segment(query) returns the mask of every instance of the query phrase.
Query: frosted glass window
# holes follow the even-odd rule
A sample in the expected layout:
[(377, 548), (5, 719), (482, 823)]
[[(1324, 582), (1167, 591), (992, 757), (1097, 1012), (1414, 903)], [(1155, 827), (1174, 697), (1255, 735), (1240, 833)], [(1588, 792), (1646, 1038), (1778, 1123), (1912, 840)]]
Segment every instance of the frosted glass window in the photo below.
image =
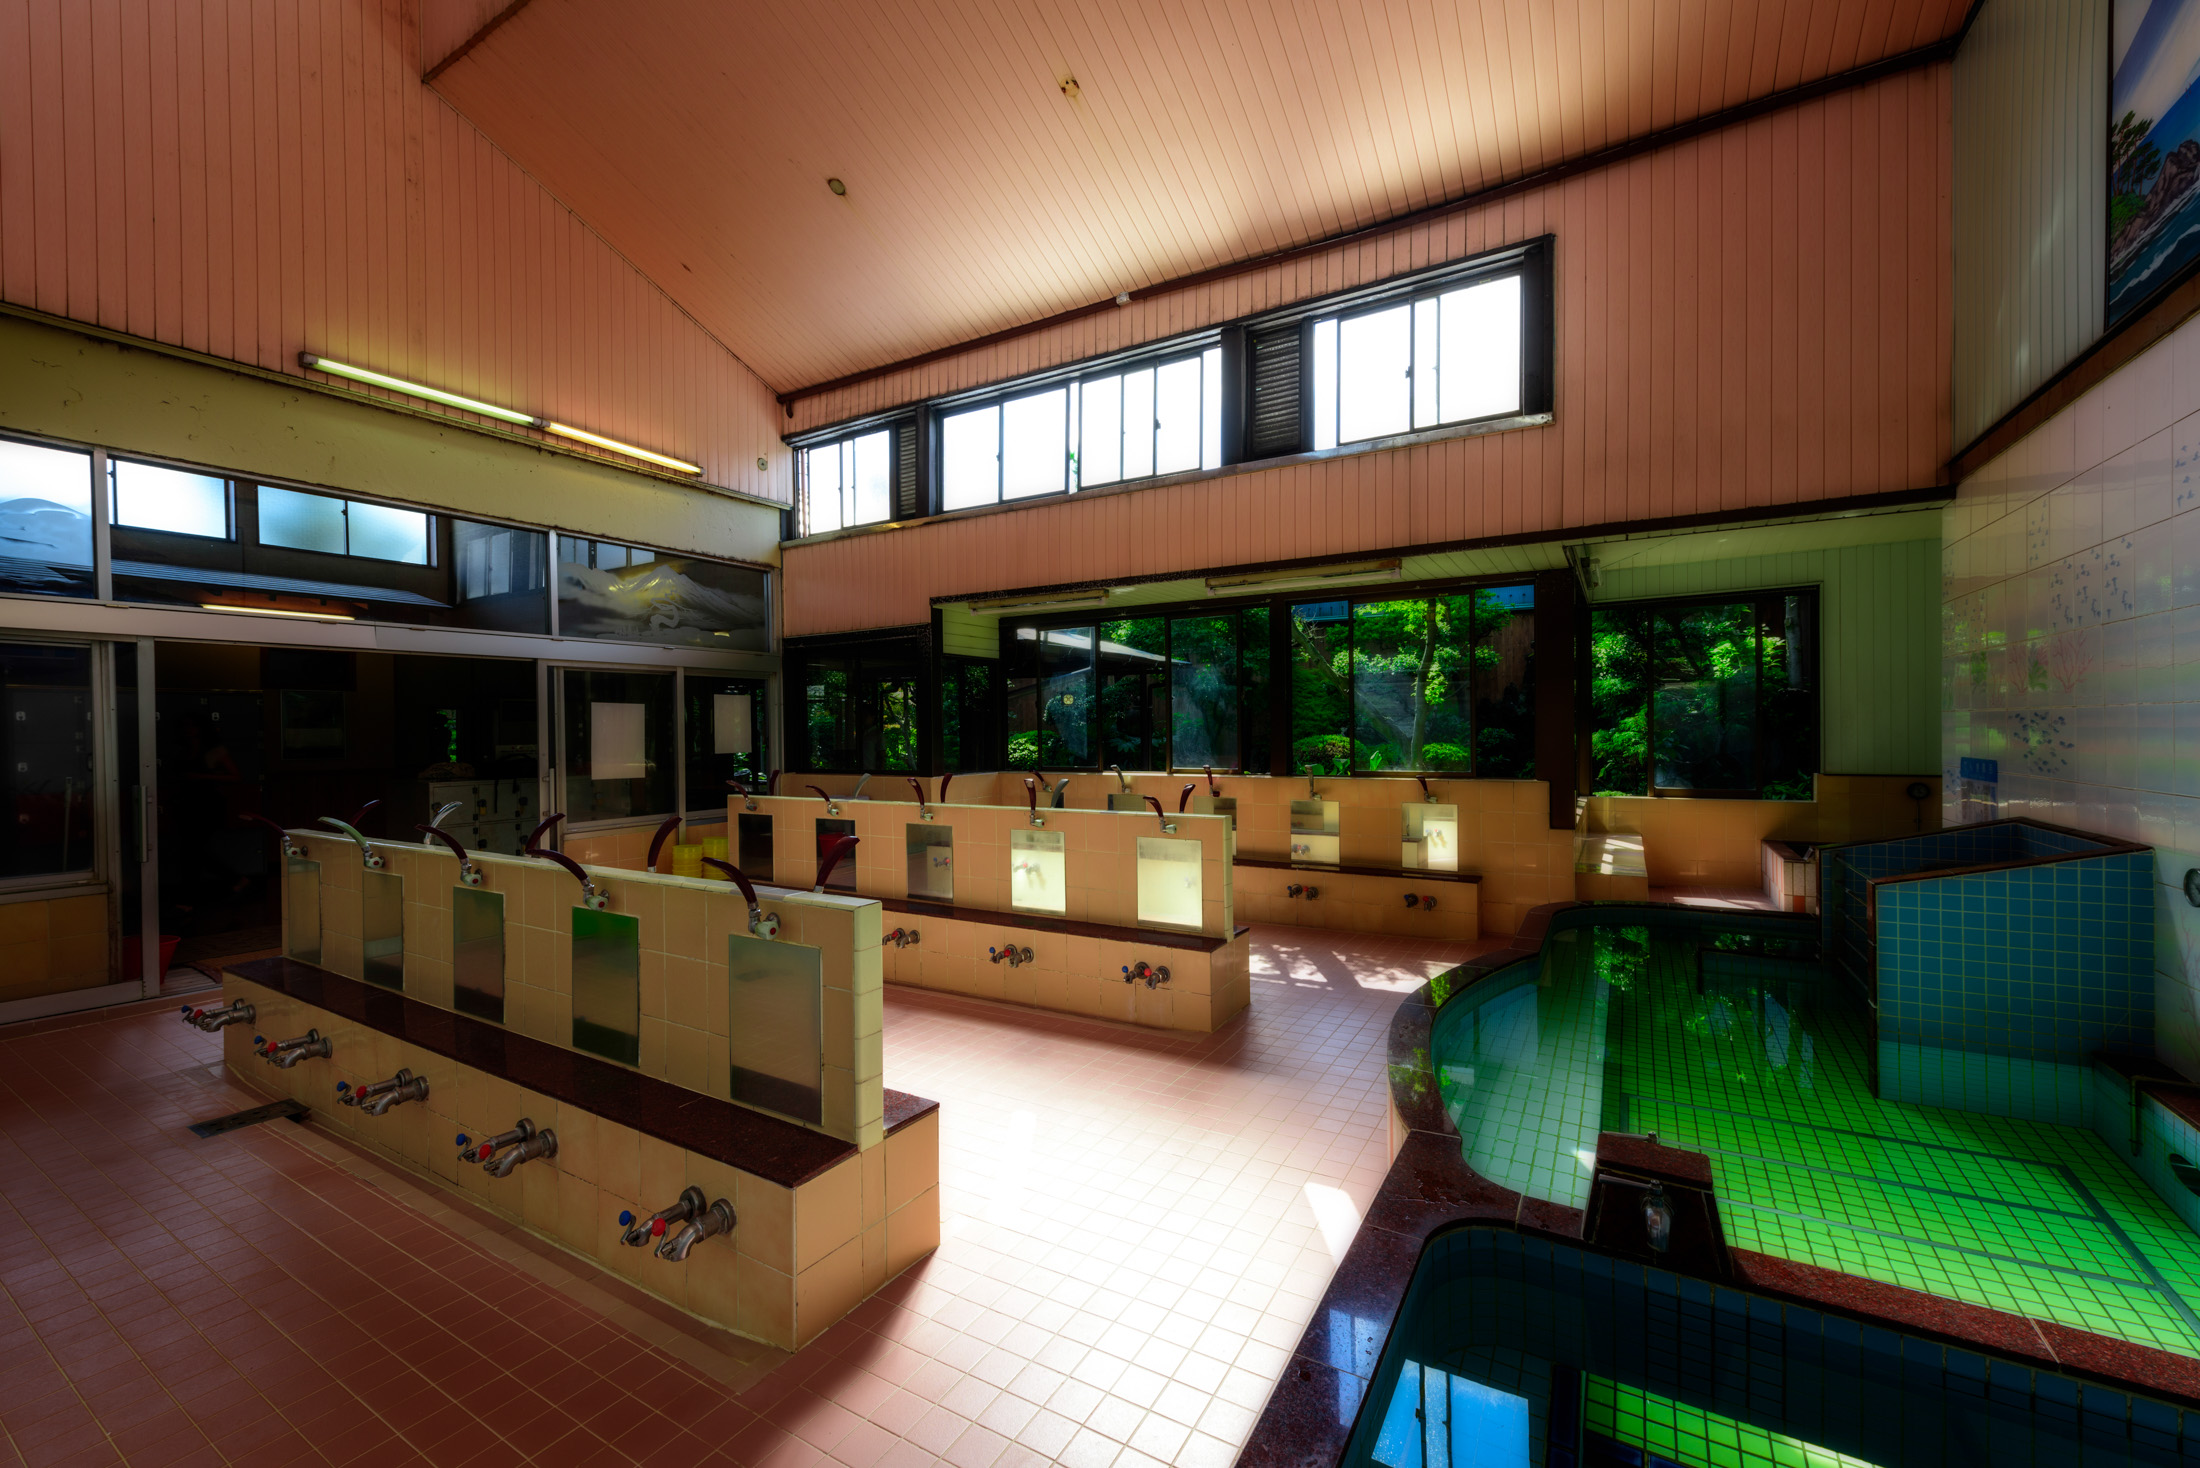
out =
[(1438, 405), (1439, 376), (1438, 345), (1441, 338), (1439, 319), (1442, 308), (1438, 298), (1430, 298), (1415, 303), (1413, 342), (1413, 418), (1416, 426), (1426, 426), (1441, 421)]
[(1082, 385), (1082, 414), (1078, 477), (1081, 485), (1099, 485), (1114, 482), (1122, 477), (1122, 379), (1112, 376)]
[(267, 486), (261, 486), (258, 493), (260, 543), (271, 546), (341, 555), (347, 551), (343, 500)]
[(1219, 347), (1207, 349), (1201, 358), (1202, 383), (1202, 402), (1200, 463), (1202, 468), (1213, 469), (1221, 467), (1221, 399), (1222, 353)]
[(227, 483), (225, 479), (114, 459), (111, 463), (114, 485), (114, 524), (121, 526), (228, 540), (231, 534)]
[(999, 498), (1000, 407), (990, 406), (976, 410), (945, 416), (942, 420), (942, 508), (951, 510), (993, 503)]
[(1126, 373), (1123, 378), (1123, 416), (1124, 428), (1123, 478), (1128, 479), (1147, 477), (1154, 473), (1153, 441), (1155, 372), (1149, 368)]
[(835, 443), (809, 449), (805, 453), (805, 477), (807, 512), (807, 533), (815, 534), (841, 529), (846, 523), (842, 499), (842, 460), (846, 444)]
[(1440, 420), (1460, 421), (1518, 411), (1520, 404), (1520, 278), (1508, 277), (1441, 296)]
[(876, 523), (890, 518), (892, 469), (891, 432), (882, 430), (855, 439), (848, 447), (853, 464), (850, 524)]
[(1188, 358), (1160, 366), (1155, 378), (1155, 473), (1166, 474), (1198, 468), (1200, 458), (1202, 379), (1200, 359)]
[(1411, 426), (1409, 393), (1410, 387), (1411, 310), (1405, 305), (1340, 320), (1338, 329), (1337, 360), (1338, 381), (1337, 441), (1349, 442), (1406, 432)]
[(1333, 448), (1338, 444), (1336, 414), (1337, 392), (1337, 362), (1336, 347), (1338, 323), (1334, 317), (1317, 322), (1313, 333), (1315, 429), (1314, 448), (1320, 450)]
[(1065, 487), (1067, 444), (1067, 390), (1060, 388), (1008, 401), (1002, 405), (1001, 495), (1005, 500), (1064, 491)]
[(648, 771), (645, 734), (645, 705), (640, 703), (596, 702), (590, 706), (591, 723), (590, 778), (600, 781), (645, 778)]
[(428, 564), (428, 516), (423, 512), (349, 500), (346, 504), (346, 515), (349, 522), (349, 553), (356, 557), (419, 565)]

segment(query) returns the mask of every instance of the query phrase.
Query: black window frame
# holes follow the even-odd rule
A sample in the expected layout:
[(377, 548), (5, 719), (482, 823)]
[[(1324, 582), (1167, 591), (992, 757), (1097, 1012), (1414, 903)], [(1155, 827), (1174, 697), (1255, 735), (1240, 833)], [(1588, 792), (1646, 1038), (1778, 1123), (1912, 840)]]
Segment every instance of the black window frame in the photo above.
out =
[[(1399, 438), (1518, 418), (1529, 411), (1530, 342), (1534, 313), (1533, 260), (1524, 256), (1451, 273), (1440, 279), (1383, 294), (1341, 310), (1319, 312), (1306, 317), (1301, 408), (1309, 441), (1318, 442), (1316, 338), (1323, 323), (1336, 322), (1335, 362), (1336, 398), (1330, 405), (1333, 448), (1340, 451)], [(1514, 406), (1495, 412), (1422, 424), (1415, 421), (1417, 337), (1421, 304), (1452, 293), (1507, 279), (1520, 280), (1519, 393)], [(1351, 439), (1341, 437), (1342, 339), (1345, 322), (1404, 308), (1407, 328), (1405, 359), (1407, 422), (1403, 429)]]
[(1592, 661), (1583, 709), (1582, 755), (1589, 777), (1584, 787), (1589, 795), (1613, 798), (1800, 801), (1811, 795), (1766, 797), (1766, 753), (1764, 632), (1768, 609), (1796, 597), (1809, 602), (1811, 693), (1815, 716), (1810, 737), (1811, 758), (1802, 776), (1810, 780), (1823, 766), (1825, 716), (1823, 595), (1818, 585), (1801, 585), (1591, 603), (1583, 623), (1584, 651), (1593, 647), (1598, 616), (1630, 612), (1649, 617), (1748, 603), (1754, 610), (1756, 680), (1752, 692), (1752, 763), (1755, 779), (1750, 787), (1730, 789), (1663, 786), (1657, 783), (1657, 654), (1654, 639), (1648, 649), (1650, 668), (1644, 695), (1644, 787), (1641, 793), (1599, 790), (1594, 739), (1605, 726), (1594, 693), (1595, 670)]
[[(872, 525), (889, 524), (924, 512), (917, 500), (918, 485), (908, 460), (917, 430), (915, 421), (904, 415), (895, 418), (867, 421), (818, 437), (789, 442), (793, 452), (793, 506), (799, 535), (825, 534)], [(830, 530), (813, 531), (811, 509), (813, 487), (809, 475), (809, 456), (813, 451), (844, 445), (881, 433), (887, 434), (889, 474), (887, 514), (875, 520), (846, 521)]]

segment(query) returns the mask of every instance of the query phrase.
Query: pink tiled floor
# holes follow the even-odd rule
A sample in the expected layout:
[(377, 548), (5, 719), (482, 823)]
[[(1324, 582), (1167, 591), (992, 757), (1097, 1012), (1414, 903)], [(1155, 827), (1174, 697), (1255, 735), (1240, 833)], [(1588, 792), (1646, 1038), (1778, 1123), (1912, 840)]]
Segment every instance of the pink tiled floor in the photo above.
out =
[(476, 1211), (454, 1195), (285, 1122), (200, 1142), (183, 1125), (256, 1102), (220, 1074), (219, 1043), (160, 1014), (0, 1032), (0, 1463), (503, 1464), (1004, 1465), (1057, 1461), (1089, 1468), (1228, 1463), (1249, 1428), (1385, 1167), (1382, 1041), (1397, 997), (1473, 948), (1275, 928), (1255, 931), (1254, 1010), (1218, 1037), (1175, 1037), (897, 990), (888, 995), (887, 1066), (892, 1084), (942, 1101), (943, 1247), (810, 1347), (791, 1357), (704, 1327)]

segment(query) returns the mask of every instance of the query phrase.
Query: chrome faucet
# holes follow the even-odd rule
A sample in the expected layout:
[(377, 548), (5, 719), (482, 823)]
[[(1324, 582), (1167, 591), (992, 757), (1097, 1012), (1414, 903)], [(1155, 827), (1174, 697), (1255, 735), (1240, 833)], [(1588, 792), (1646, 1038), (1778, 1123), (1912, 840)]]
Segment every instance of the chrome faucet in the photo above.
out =
[(1131, 793), (1131, 784), (1118, 765), (1111, 764), (1107, 769), (1116, 775), (1119, 781), (1120, 793)]
[[(465, 802), (453, 800), (440, 805), (427, 823), (429, 827), (440, 827), (445, 819), (454, 812), (462, 808)], [(423, 845), (430, 844), (432, 836), (423, 839)]]
[(862, 797), (862, 793), (870, 778), (872, 778), (871, 773), (864, 773), (860, 777), (849, 798), (854, 799)]
[(354, 841), (360, 847), (365, 867), (371, 870), (381, 870), (385, 865), (385, 861), (356, 827), (333, 817), (320, 817), (320, 823), (334, 828)]
[(836, 817), (840, 814), (839, 808), (831, 796), (820, 787), (810, 783), (805, 787), (818, 795), (825, 803), (828, 817)]
[(486, 1163), (498, 1150), (525, 1142), (536, 1135), (536, 1128), (530, 1119), (521, 1118), (511, 1130), (477, 1142), (464, 1133), (458, 1133), (455, 1144), (460, 1148), (458, 1160), (464, 1163)]
[(913, 928), (906, 929), (898, 927), (883, 936), (882, 943), (890, 943), (899, 948), (919, 944), (921, 935), (918, 930)]
[(997, 964), (1005, 961), (1013, 968), (1034, 961), (1033, 951), (1029, 946), (1020, 947), (1012, 943), (997, 948), (989, 948), (989, 962)]
[(919, 808), (919, 820), (928, 822), (933, 819), (933, 812), (927, 799), (922, 782), (915, 777), (909, 777), (909, 783), (915, 791)]
[(266, 1044), (261, 1052), (264, 1058), (279, 1068), (290, 1069), (305, 1058), (332, 1058), (332, 1041), (313, 1028), (305, 1036)]
[(1319, 793), (1315, 783), (1315, 771), (1310, 765), (1305, 771), (1308, 782), (1309, 799), (1319, 799)]
[(638, 1217), (630, 1210), (622, 1210), (618, 1220), (625, 1227), (619, 1242), (626, 1246), (643, 1248), (666, 1234), (668, 1225), (686, 1223), (707, 1207), (706, 1197), (698, 1187), (688, 1186), (675, 1203), (646, 1217)]
[(1142, 981), (1151, 989), (1169, 981), (1171, 971), (1165, 966), (1154, 966), (1142, 960), (1131, 966), (1123, 966), (1121, 970), (1126, 984), (1132, 984)]
[[(665, 1238), (656, 1251), (658, 1257), (670, 1262), (684, 1263), (695, 1243), (711, 1237), (731, 1234), (737, 1221), (734, 1211), (727, 1199), (720, 1198), (705, 1208), (677, 1233)], [(698, 1200), (702, 1195), (691, 1188)]]
[(756, 812), (759, 808), (756, 798), (744, 782), (738, 779), (729, 779), (725, 782), (729, 788), (743, 797), (745, 812)]
[[(469, 1152), (461, 1151), (460, 1160), (477, 1161), (489, 1175), (506, 1179), (520, 1164), (540, 1158), (555, 1158), (558, 1149), (555, 1130), (536, 1128), (530, 1119), (521, 1118), (512, 1130), (484, 1141)], [(468, 1141), (461, 1133), (460, 1144), (464, 1148)]]
[(1055, 809), (1065, 809), (1065, 802), (1067, 782), (1066, 775), (1057, 780), (1053, 785), (1051, 805)]
[(406, 1102), (426, 1099), (429, 1093), (429, 1085), (425, 1077), (414, 1077), (408, 1069), (400, 1069), (393, 1078), (352, 1088), (346, 1083), (338, 1083), (341, 1104), (358, 1106), (363, 1113), (379, 1117), (386, 1114), (391, 1107)]
[(197, 1009), (188, 1005), (182, 1007), (182, 1019), (207, 1033), (215, 1033), (233, 1024), (250, 1023), (255, 1019), (254, 1007), (246, 1001), (238, 1000), (223, 1008), (212, 1010)]

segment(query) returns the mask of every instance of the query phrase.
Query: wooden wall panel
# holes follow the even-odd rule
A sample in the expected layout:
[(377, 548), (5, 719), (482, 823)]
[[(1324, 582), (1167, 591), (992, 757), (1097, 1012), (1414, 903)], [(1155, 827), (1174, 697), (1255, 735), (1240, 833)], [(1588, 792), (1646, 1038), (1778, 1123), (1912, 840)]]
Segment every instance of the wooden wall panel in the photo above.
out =
[(1950, 68), (1940, 65), (1808, 104), (1400, 236), (1150, 302), (803, 403), (797, 423), (821, 424), (1126, 346), (1549, 232), (1555, 236), (1557, 386), (1554, 422), (1545, 427), (1276, 465), (1243, 473), (789, 548), (785, 630), (793, 635), (924, 621), (932, 597), (1256, 563), (1757, 507), (1933, 485), (1949, 450), (1950, 297)]
[(704, 464), (708, 482), (784, 500), (789, 480), (778, 406), (745, 365), (449, 105), (419, 83), (418, 32), (407, 0), (0, 0), (0, 300), (293, 375), (302, 349), (565, 421)]

